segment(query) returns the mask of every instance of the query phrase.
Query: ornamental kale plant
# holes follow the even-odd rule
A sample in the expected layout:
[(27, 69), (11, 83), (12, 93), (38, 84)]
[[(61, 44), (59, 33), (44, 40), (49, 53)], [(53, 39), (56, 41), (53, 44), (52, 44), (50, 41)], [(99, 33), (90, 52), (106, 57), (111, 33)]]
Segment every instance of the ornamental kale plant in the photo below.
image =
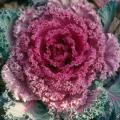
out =
[[(33, 120), (93, 120), (91, 119), (99, 120), (103, 119), (108, 120), (119, 120), (120, 116), (120, 87), (119, 76), (120, 54), (120, 46), (117, 38), (113, 33), (109, 33), (108, 30), (110, 24), (113, 20), (116, 12), (119, 7), (119, 1), (103, 1), (101, 2), (94, 0), (98, 7), (97, 9), (93, 9), (90, 3), (86, 0), (54, 0), (42, 1), (36, 0), (38, 1), (31, 1), (28, 7), (20, 8), (11, 12), (11, 10), (1, 9), (0, 18), (1, 25), (0, 42), (1, 63), (1, 81), (3, 81), (7, 89), (1, 95), (0, 100), (1, 104), (0, 108), (6, 112), (2, 115), (2, 119), (9, 120), (24, 120), (28, 119)], [(104, 19), (107, 15), (109, 20)], [(3, 21), (6, 21), (2, 26)]]

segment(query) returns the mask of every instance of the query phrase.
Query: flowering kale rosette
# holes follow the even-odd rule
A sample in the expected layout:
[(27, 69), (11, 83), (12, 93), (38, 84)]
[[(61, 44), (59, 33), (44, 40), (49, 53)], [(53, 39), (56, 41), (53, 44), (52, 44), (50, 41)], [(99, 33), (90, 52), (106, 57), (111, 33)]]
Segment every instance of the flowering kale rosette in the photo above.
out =
[(11, 51), (9, 59), (3, 68), (2, 75), (7, 87), (14, 95), (16, 99), (20, 99), (24, 101), (37, 100), (41, 100), (51, 108), (61, 111), (69, 108), (73, 108), (78, 110), (87, 105), (89, 100), (92, 99), (91, 95), (95, 96), (94, 95), (94, 90), (91, 90), (90, 87), (95, 79), (99, 79), (104, 80), (107, 76), (111, 76), (118, 69), (120, 61), (120, 50), (119, 45), (115, 36), (111, 34), (105, 34), (102, 29), (97, 15), (93, 9), (90, 6), (86, 0), (79, 0), (66, 4), (59, 1), (53, 0), (49, 0), (46, 6), (40, 6), (29, 8), (23, 11), (19, 18), (14, 25), (13, 36), (11, 40)]

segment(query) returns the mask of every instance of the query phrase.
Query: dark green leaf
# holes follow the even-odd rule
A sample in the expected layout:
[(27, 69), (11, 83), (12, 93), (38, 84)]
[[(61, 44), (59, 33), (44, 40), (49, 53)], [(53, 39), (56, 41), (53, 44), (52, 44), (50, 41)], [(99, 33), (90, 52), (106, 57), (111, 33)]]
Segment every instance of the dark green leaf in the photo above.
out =
[(25, 0), (27, 1), (21, 0), (17, 0), (18, 4), (27, 6), (36, 5), (36, 6), (41, 5), (45, 5), (46, 4), (48, 0)]
[(118, 36), (118, 41), (120, 44), (120, 36)]
[(32, 0), (33, 4), (38, 5), (36, 4), (41, 5), (42, 5), (46, 4), (48, 0)]
[(31, 106), (28, 110), (28, 114), (29, 113), (33, 116), (34, 120), (49, 120), (51, 116), (51, 115), (48, 110), (46, 106), (40, 101), (37, 101), (33, 102)]

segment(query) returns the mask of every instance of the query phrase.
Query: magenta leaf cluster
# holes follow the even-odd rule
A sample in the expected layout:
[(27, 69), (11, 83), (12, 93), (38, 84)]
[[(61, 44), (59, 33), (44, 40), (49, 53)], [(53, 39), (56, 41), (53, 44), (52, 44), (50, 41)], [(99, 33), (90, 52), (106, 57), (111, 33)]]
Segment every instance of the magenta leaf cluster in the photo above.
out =
[(93, 98), (91, 95), (92, 93), (94, 97), (94, 92), (89, 89), (95, 79), (99, 79), (104, 80), (107, 76), (111, 76), (118, 69), (120, 61), (120, 50), (119, 45), (115, 36), (111, 34), (105, 34), (102, 30), (99, 18), (95, 12), (90, 6), (86, 0), (78, 0), (74, 3), (65, 5), (58, 1), (53, 0), (49, 0), (47, 5), (43, 7), (33, 7), (23, 11), (21, 15), (14, 25), (13, 35), (15, 39), (12, 39), (11, 53), (9, 59), (3, 68), (2, 75), (7, 87), (14, 95), (16, 99), (20, 99), (24, 101), (37, 100), (41, 100), (51, 108), (61, 111), (69, 108), (73, 108), (78, 110), (87, 105), (88, 101)]

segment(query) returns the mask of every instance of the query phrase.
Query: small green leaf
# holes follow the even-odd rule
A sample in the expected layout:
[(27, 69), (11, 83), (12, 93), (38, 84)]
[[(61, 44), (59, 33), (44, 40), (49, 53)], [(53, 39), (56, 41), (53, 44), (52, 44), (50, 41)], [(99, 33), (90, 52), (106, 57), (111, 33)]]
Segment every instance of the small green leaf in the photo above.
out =
[(99, 14), (101, 21), (103, 27), (105, 31), (107, 31), (109, 27), (109, 26), (112, 21), (114, 17), (116, 12), (117, 4), (115, 1), (110, 1), (109, 3), (105, 5), (105, 7), (101, 9), (97, 9), (97, 13)]

